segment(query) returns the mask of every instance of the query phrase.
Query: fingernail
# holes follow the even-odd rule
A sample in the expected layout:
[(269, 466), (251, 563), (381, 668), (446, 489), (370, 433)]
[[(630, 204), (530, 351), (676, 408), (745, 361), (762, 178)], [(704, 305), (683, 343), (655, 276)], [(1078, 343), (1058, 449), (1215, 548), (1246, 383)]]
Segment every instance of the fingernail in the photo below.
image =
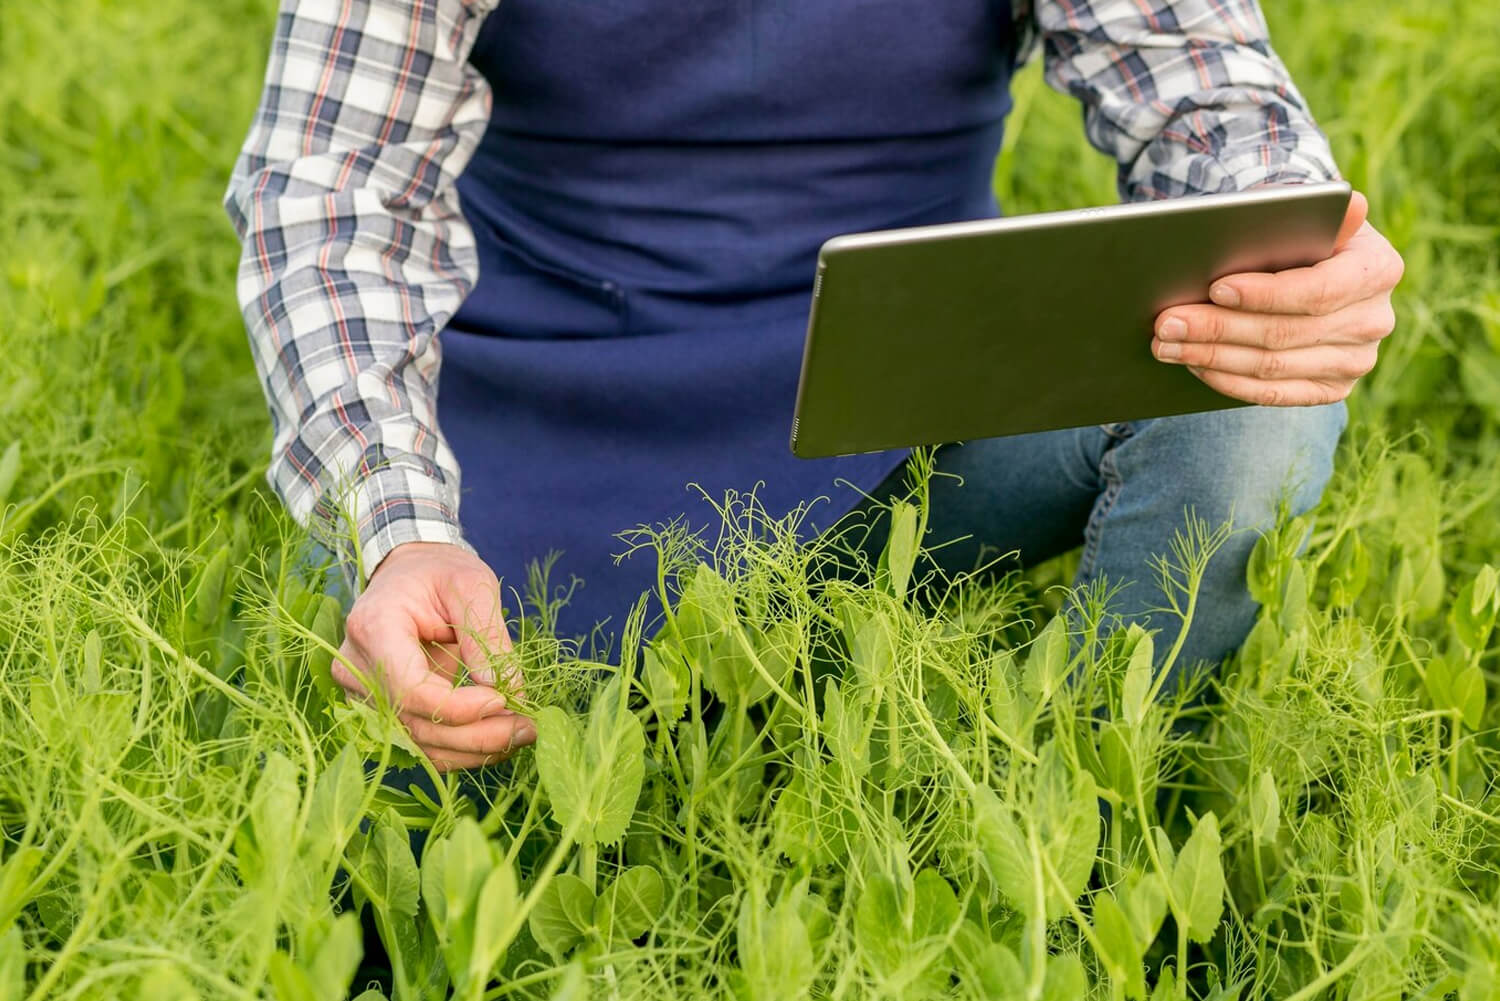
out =
[(1187, 332), (1187, 324), (1181, 317), (1173, 316), (1163, 321), (1157, 334), (1158, 338), (1164, 341), (1178, 341), (1185, 340)]
[(483, 716), (489, 716), (499, 714), (503, 712), (507, 705), (507, 701), (502, 695), (487, 702), (483, 708), (482, 713)]
[(1241, 302), (1241, 297), (1238, 291), (1231, 286), (1223, 284), (1216, 284), (1210, 288), (1210, 297), (1213, 302), (1221, 306), (1232, 308), (1238, 308)]
[(1165, 341), (1158, 341), (1156, 345), (1156, 355), (1158, 359), (1166, 361), (1174, 361), (1180, 358), (1182, 353), (1182, 346), (1177, 343)]
[(534, 724), (520, 724), (514, 731), (516, 743), (531, 743), (535, 741), (537, 734)]

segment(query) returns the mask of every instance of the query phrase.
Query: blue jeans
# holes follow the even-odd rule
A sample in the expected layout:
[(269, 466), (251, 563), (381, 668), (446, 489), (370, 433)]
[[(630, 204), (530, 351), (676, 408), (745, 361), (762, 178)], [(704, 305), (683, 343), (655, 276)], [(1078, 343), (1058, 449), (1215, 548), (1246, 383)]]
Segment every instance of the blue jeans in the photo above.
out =
[[(1074, 585), (1088, 585), (1103, 575), (1108, 586), (1123, 585), (1108, 606), (1121, 625), (1134, 622), (1155, 630), (1158, 655), (1164, 655), (1179, 635), (1176, 616), (1151, 611), (1165, 604), (1149, 559), (1169, 553), (1174, 532), (1185, 527), (1188, 508), (1213, 528), (1232, 519), (1234, 533), (1208, 564), (1195, 615), (1177, 665), (1220, 661), (1239, 647), (1253, 624), (1258, 607), (1244, 583), (1247, 559), (1262, 530), (1274, 524), (1278, 502), (1285, 494), (1294, 515), (1315, 507), (1331, 474), (1335, 449), (1347, 422), (1347, 407), (1341, 403), (1309, 408), (1247, 407), (977, 441), (943, 447), (936, 454), (937, 473), (931, 484), (927, 545), (969, 536), (932, 553), (933, 562), (947, 575), (973, 569), (981, 560), (1014, 553), (1009, 565), (1029, 566), (1083, 546)], [(903, 470), (896, 471), (871, 495), (878, 503), (903, 492)], [(887, 529), (880, 524), (866, 545), (878, 554)]]

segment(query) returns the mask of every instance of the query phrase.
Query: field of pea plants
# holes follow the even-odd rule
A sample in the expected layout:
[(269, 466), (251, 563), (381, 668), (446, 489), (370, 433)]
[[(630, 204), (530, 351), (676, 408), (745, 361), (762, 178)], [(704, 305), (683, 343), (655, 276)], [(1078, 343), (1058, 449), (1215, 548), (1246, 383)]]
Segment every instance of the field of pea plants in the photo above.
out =
[[(1335, 480), (1319, 509), (1264, 536), (1248, 571), (1263, 612), (1239, 658), (1195, 692), (1158, 691), (1153, 637), (1135, 629), (1098, 642), (1105, 595), (1066, 592), (1070, 558), (999, 580), (922, 581), (920, 475), (878, 564), (851, 581), (826, 574), (838, 543), (806, 542), (744, 501), (726, 504), (724, 532), (697, 541), (671, 529), (631, 537), (664, 560), (668, 617), (631, 616), (620, 663), (591, 663), (528, 617), (517, 648), (539, 747), (467, 778), (426, 772), (388, 708), (345, 705), (328, 679), (342, 617), (263, 480), (270, 430), (232, 293), (236, 247), (218, 201), (258, 92), (273, 13), (271, 0), (38, 0), (0, 4), (0, 676), (0, 1000), (697, 998), (1323, 999), (1500, 999), (1500, 699), (1494, 634), (1500, 591), (1500, 7), (1487, 0), (1264, 0), (1279, 46), (1380, 226), (1407, 257), (1397, 330), (1356, 394)], [(1113, 167), (1086, 149), (1074, 106), (1042, 88), (1034, 67), (1025, 75), (996, 183), (1011, 213), (1113, 201)], [(1187, 523), (1160, 567), (1184, 616), (1216, 533)]]

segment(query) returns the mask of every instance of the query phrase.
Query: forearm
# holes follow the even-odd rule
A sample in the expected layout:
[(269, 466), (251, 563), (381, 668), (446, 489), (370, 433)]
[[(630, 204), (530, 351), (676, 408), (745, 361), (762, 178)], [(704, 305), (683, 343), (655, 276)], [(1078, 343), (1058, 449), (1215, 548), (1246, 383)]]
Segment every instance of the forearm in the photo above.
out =
[(1338, 172), (1327, 142), (1269, 42), (1264, 21), (1254, 0), (1103, 0), (1069, 3), (1046, 0), (1032, 10), (1045, 48), (1045, 74), (1050, 85), (1082, 101), (1089, 141), (1118, 160), (1120, 197), (1135, 200), (1244, 189), (1262, 183), (1336, 178)]
[[(407, 541), (459, 541), (458, 512), (460, 479), (457, 461), (442, 436), (436, 418), (436, 380), (441, 359), (437, 333), (468, 291), (478, 270), (465, 231), (456, 240), (450, 226), (432, 219), (419, 227), (389, 221), (407, 232), (403, 239), (381, 231), (381, 216), (366, 215), (350, 232), (330, 238), (322, 221), (275, 228), (289, 249), (280, 265), (267, 269), (256, 252), (257, 232), (248, 233), (240, 277), (240, 296), (253, 353), (276, 429), (268, 477), (295, 519), (309, 526), (344, 555), (355, 555), (367, 575), (394, 546)], [(384, 263), (394, 246), (402, 246), (409, 262), (398, 271)], [(322, 206), (339, 206), (349, 193), (320, 197)], [(279, 209), (296, 208), (283, 197)]]

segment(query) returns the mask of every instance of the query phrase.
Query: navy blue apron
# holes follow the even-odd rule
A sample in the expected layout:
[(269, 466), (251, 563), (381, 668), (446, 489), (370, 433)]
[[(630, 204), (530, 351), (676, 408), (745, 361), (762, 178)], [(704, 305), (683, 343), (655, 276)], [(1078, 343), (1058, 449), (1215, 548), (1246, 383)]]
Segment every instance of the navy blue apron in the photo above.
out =
[(563, 633), (578, 633), (609, 617), (614, 626), (657, 575), (649, 552), (614, 565), (624, 529), (685, 518), (693, 527), (714, 529), (718, 520), (698, 490), (721, 502), (726, 490), (751, 490), (773, 516), (822, 496), (807, 529), (823, 528), (860, 500), (848, 483), (869, 491), (901, 461), (902, 451), (812, 461), (793, 458), (788, 442), (817, 249), (827, 237), (846, 232), (994, 216), (991, 174), (1008, 108), (1014, 37), (1007, 0), (504, 0), (482, 28), (470, 60), (494, 87), (493, 120), (458, 189), (478, 242), (480, 281), (444, 332), (437, 415), (463, 469), (461, 515), (466, 535), (509, 588), (524, 585), (526, 564), (558, 550), (553, 584), (584, 580), (558, 621)]

